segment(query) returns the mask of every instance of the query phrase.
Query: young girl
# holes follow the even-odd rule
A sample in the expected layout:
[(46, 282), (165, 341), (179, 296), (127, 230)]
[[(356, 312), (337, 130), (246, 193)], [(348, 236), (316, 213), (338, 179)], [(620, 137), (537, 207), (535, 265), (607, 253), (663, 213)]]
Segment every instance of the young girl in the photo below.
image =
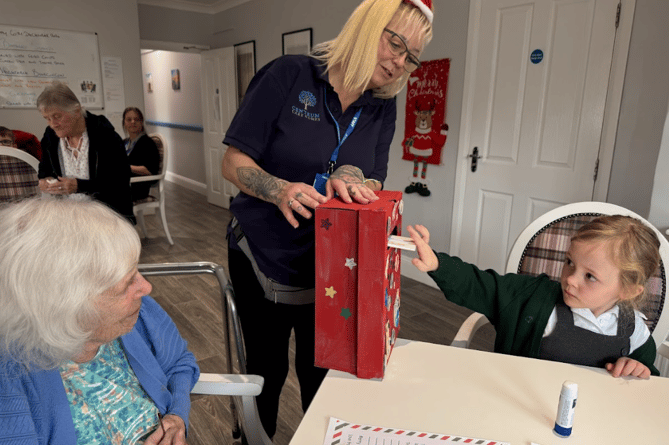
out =
[(411, 261), (415, 266), (432, 277), (449, 300), (485, 315), (496, 329), (495, 352), (606, 368), (613, 377), (632, 376), (643, 378), (660, 374), (654, 366), (656, 347), (641, 313), (633, 309), (643, 298), (645, 281), (654, 273), (660, 263), (659, 240), (652, 230), (634, 218), (617, 215), (600, 217), (583, 226), (572, 239), (559, 283), (551, 280), (545, 274), (538, 277), (514, 274), (501, 275), (491, 270), (482, 271), (475, 266), (443, 253), (436, 254), (429, 246), (429, 231), (421, 225), (407, 228), (416, 245), (419, 256)]

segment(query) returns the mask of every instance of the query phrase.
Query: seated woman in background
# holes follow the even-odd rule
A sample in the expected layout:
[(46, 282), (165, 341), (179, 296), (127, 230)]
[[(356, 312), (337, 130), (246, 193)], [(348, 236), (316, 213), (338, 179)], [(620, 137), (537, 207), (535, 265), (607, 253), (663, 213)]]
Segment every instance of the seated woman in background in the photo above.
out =
[(130, 193), (130, 170), (127, 157), (124, 153), (122, 140), (106, 117), (101, 115), (95, 115), (84, 110), (76, 95), (63, 82), (55, 81), (38, 96), (36, 103), (38, 109), (47, 122), (48, 126), (41, 141), (42, 159), (39, 165), (39, 186), (42, 192), (58, 196), (77, 196), (88, 195), (106, 204), (134, 223), (134, 218)]
[(20, 149), (30, 154), (39, 161), (41, 160), (41, 149), (39, 141), (33, 134), (17, 130), (12, 130), (0, 125), (0, 145), (2, 145)]
[[(145, 133), (144, 124), (144, 118), (142, 113), (137, 107), (128, 107), (124, 110), (123, 117), (123, 127), (128, 136), (124, 141), (132, 176), (142, 176), (155, 175), (159, 173), (160, 155), (154, 140)], [(148, 197), (150, 188), (156, 181), (151, 182), (131, 183), (132, 200), (135, 201)]]
[(200, 375), (196, 361), (171, 319), (148, 294), (152, 288), (137, 270), (141, 244), (135, 229), (124, 219), (105, 206), (92, 200), (31, 199), (0, 209), (0, 377), (0, 420), (13, 428), (0, 428), (0, 444), (32, 443), (65, 445), (103, 443), (184, 445), (190, 407), (190, 391)]
[(0, 126), (0, 145), (9, 147), (13, 148), (17, 148), (16, 146), (15, 137), (13, 131), (3, 126)]
[(40, 142), (34, 134), (26, 132), (19, 130), (11, 130), (13, 131), (16, 147), (30, 154), (34, 157), (39, 161), (43, 160), (42, 159), (42, 151)]

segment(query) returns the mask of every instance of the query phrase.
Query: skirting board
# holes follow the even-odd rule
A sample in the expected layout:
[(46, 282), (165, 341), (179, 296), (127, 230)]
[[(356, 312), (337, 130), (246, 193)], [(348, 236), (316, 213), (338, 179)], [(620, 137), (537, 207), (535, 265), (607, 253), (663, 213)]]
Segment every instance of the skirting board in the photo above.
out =
[(166, 180), (174, 183), (196, 192), (203, 195), (207, 195), (207, 188), (206, 184), (198, 182), (188, 178), (173, 173), (168, 171), (166, 174)]

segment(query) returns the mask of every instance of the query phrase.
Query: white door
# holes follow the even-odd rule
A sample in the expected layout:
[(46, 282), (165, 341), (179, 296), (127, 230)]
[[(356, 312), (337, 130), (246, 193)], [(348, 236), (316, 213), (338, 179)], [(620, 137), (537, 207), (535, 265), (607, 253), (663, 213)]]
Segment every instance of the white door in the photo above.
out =
[[(617, 0), (471, 0), (470, 29), (461, 143), (456, 185), (451, 252), (481, 267), (504, 271), (507, 254), (520, 231), (538, 216), (565, 203), (591, 200), (593, 196), (594, 174), (597, 161), (616, 31)], [(475, 147), (478, 151), (476, 171), (472, 171), (472, 154)]]
[(234, 52), (233, 47), (229, 47), (202, 52), (202, 95), (204, 130), (205, 160), (208, 202), (224, 208), (229, 208), (230, 199), (235, 196), (238, 190), (232, 183), (224, 179), (221, 173), (221, 162), (227, 148), (222, 142), (237, 108), (237, 101)]

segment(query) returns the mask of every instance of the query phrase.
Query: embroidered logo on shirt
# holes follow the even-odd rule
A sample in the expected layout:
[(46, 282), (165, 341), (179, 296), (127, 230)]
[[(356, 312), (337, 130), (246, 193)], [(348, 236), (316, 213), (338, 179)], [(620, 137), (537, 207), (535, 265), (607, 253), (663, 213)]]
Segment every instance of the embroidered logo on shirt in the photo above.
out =
[(298, 99), (300, 103), (304, 104), (304, 110), (300, 107), (296, 106), (292, 106), (292, 111), (295, 115), (314, 121), (320, 121), (320, 113), (311, 113), (307, 111), (308, 107), (310, 106), (312, 107), (316, 105), (317, 101), (316, 97), (313, 93), (304, 90), (299, 94)]

